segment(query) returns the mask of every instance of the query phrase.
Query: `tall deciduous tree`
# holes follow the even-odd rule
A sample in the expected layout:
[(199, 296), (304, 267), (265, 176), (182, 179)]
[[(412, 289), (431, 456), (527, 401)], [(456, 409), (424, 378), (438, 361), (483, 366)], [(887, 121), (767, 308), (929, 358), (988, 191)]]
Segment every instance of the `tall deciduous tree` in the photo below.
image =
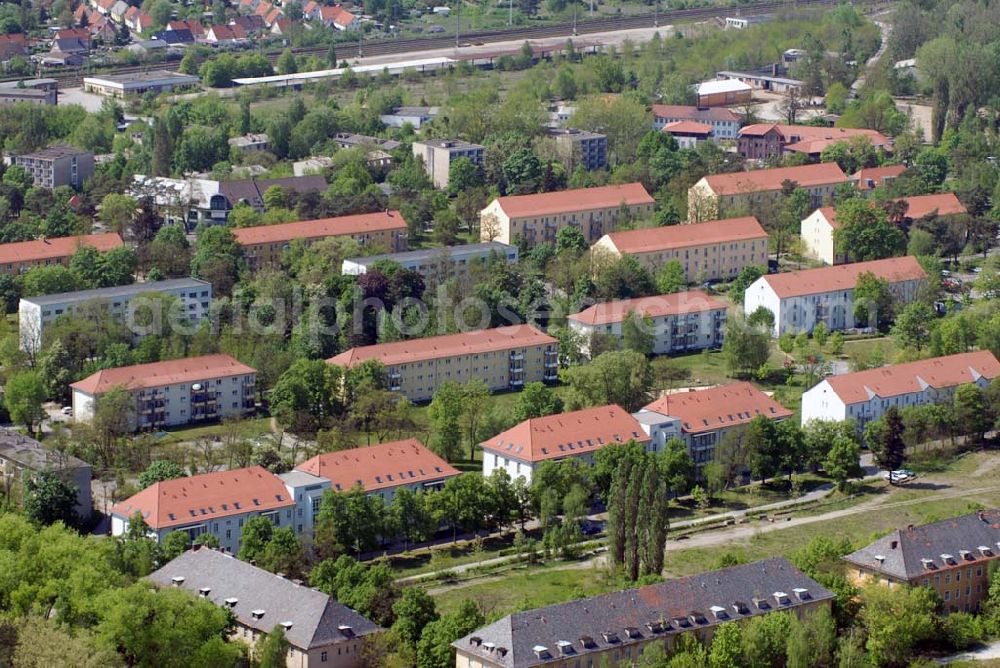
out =
[(612, 563), (622, 568), (626, 577), (634, 582), (642, 575), (659, 575), (662, 570), (668, 523), (666, 510), (668, 502), (667, 487), (661, 475), (655, 458), (641, 449), (629, 446), (625, 456), (621, 457), (613, 474), (608, 501), (608, 533), (609, 553)]
[(607, 352), (599, 355), (588, 365), (572, 367), (563, 371), (564, 377), (570, 386), (572, 391), (568, 401), (578, 407), (617, 404), (627, 411), (635, 411), (648, 402), (653, 383), (649, 362), (644, 355), (630, 350)]
[(76, 507), (78, 490), (76, 486), (63, 480), (57, 471), (43, 470), (24, 477), (24, 511), (29, 520), (44, 526), (60, 521), (71, 527), (76, 525), (78, 518)]
[(13, 422), (24, 425), (30, 432), (34, 432), (35, 428), (45, 417), (43, 403), (46, 398), (45, 385), (39, 373), (31, 370), (15, 373), (9, 376), (4, 388), (4, 404)]
[[(903, 438), (904, 426), (899, 410), (894, 406), (890, 406), (882, 417), (877, 420), (868, 423), (865, 428), (865, 439), (868, 445), (874, 453), (877, 464), (888, 471), (898, 470), (906, 460), (905, 443)], [(894, 480), (890, 479), (890, 484), (894, 484)]]

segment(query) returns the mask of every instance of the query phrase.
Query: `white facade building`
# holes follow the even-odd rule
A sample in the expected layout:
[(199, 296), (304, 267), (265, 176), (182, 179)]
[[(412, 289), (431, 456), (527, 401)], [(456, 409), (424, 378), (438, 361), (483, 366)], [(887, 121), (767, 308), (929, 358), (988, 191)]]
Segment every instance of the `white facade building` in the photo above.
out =
[(516, 263), (519, 256), (518, 247), (494, 241), (481, 243), (418, 250), (344, 259), (342, 266), (342, 275), (362, 275), (378, 261), (387, 260), (399, 264), (402, 268), (417, 272), (426, 279), (447, 278), (465, 275), (470, 266), (483, 263), (493, 254), (507, 262)]
[(777, 337), (785, 333), (811, 332), (819, 322), (824, 322), (831, 331), (849, 329), (867, 324), (854, 321), (854, 289), (861, 274), (870, 273), (886, 281), (900, 303), (908, 303), (914, 299), (920, 287), (928, 277), (915, 257), (908, 256), (875, 261), (838, 265), (822, 268), (762, 276), (746, 289), (744, 301), (745, 314), (749, 315), (762, 306), (774, 314), (773, 336)]

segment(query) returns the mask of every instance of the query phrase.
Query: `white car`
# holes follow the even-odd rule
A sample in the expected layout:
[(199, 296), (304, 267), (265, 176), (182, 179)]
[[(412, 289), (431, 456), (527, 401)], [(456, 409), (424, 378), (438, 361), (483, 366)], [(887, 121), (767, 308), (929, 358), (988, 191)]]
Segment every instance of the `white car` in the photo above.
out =
[(916, 477), (912, 471), (904, 470), (897, 470), (893, 471), (890, 471), (883, 474), (884, 479), (892, 483), (900, 483), (909, 481)]

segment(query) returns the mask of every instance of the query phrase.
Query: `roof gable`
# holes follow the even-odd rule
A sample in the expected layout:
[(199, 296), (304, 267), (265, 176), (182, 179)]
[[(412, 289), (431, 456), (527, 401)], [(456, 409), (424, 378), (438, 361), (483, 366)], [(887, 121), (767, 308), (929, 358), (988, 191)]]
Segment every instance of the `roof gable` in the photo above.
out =
[(846, 182), (847, 177), (836, 163), (820, 163), (801, 166), (753, 170), (749, 171), (711, 175), (703, 178), (715, 195), (738, 195), (747, 193), (779, 190), (785, 181), (792, 181), (805, 188), (826, 185), (833, 185)]
[(461, 473), (414, 438), (321, 454), (299, 465), (295, 469), (330, 480), (333, 490), (345, 492), (358, 484), (367, 492), (403, 486), (420, 485), (456, 476)]
[(697, 433), (729, 428), (749, 423), (758, 414), (775, 420), (787, 418), (794, 413), (749, 382), (737, 382), (711, 388), (667, 394), (646, 406), (644, 410), (651, 411), (679, 419), (684, 433)]

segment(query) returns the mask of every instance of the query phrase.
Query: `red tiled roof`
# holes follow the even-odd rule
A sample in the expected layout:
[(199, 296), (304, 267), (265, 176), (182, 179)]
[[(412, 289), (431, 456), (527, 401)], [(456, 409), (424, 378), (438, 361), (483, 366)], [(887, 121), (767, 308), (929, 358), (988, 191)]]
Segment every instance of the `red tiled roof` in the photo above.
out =
[(725, 107), (718, 107), (700, 108), (695, 106), (679, 105), (660, 105), (654, 104), (651, 109), (655, 118), (677, 118), (696, 121), (713, 120), (723, 122), (740, 122), (740, 116)]
[(754, 124), (742, 127), (739, 131), (738, 136), (762, 136), (773, 130), (777, 130), (788, 144), (793, 145), (800, 143), (824, 140), (832, 142), (845, 141), (855, 137), (868, 137), (876, 147), (887, 145), (891, 142), (885, 135), (875, 130), (867, 129), (834, 128), (799, 125), (771, 124)]
[(126, 21), (130, 21), (138, 14), (140, 10), (135, 6), (129, 6), (127, 10), (124, 13), (123, 17)]
[(852, 290), (856, 285), (859, 274), (869, 272), (891, 284), (911, 280), (927, 279), (926, 273), (917, 260), (911, 256), (894, 258), (838, 265), (806, 270), (766, 275), (762, 278), (769, 284), (779, 298), (784, 298), (823, 293), (839, 290)]
[(319, 6), (316, 0), (310, 0), (304, 5), (303, 10), (304, 14), (308, 15), (312, 13)]
[(331, 364), (349, 368), (368, 359), (377, 359), (387, 366), (460, 355), (478, 354), (541, 345), (554, 345), (558, 343), (556, 339), (529, 325), (513, 325), (489, 329), (352, 348), (327, 360)]
[(213, 25), (209, 30), (213, 37), (216, 41), (233, 40), (237, 38), (236, 34), (232, 27), (227, 25), (220, 25)]
[(264, 20), (267, 25), (272, 25), (280, 19), (282, 15), (282, 11), (278, 8), (274, 8), (271, 12), (268, 13)]
[(91, 36), (89, 32), (86, 28), (78, 27), (80, 28), (67, 28), (61, 29), (56, 32), (55, 39), (65, 39), (78, 38), (84, 42), (88, 42), (91, 40)]
[(772, 419), (784, 419), (794, 414), (749, 382), (738, 382), (706, 389), (669, 394), (647, 405), (644, 409), (668, 416), (679, 418), (684, 433), (697, 433), (732, 427), (749, 423), (758, 413)]
[(836, 209), (833, 207), (822, 207), (818, 210), (829, 225), (830, 229), (836, 229), (840, 226), (836, 219)]
[(720, 174), (706, 176), (705, 180), (715, 195), (735, 195), (747, 193), (779, 190), (785, 180), (795, 181), (801, 187), (809, 187), (842, 183), (847, 181), (847, 177), (836, 163), (820, 163), (793, 167), (764, 169), (741, 172)]
[(669, 123), (664, 126), (662, 132), (708, 135), (713, 131), (710, 125), (687, 120), (682, 120)]
[(106, 252), (123, 245), (121, 237), (115, 233), (104, 233), (88, 235), (52, 238), (4, 244), (0, 245), (0, 265), (46, 260), (71, 256), (81, 246), (91, 246), (102, 252)]
[(918, 219), (935, 212), (941, 216), (967, 213), (967, 210), (954, 193), (945, 193), (924, 195), (901, 198), (896, 201), (905, 201), (908, 205), (906, 216), (911, 219)]
[(368, 492), (391, 488), (436, 482), (459, 475), (461, 473), (414, 438), (316, 455), (295, 468), (319, 477), (330, 479), (335, 491), (346, 491), (359, 484)]
[(610, 233), (606, 236), (619, 252), (625, 254), (647, 253), (689, 247), (762, 238), (767, 239), (768, 235), (754, 216), (726, 219), (697, 223), (630, 230)]
[(855, 181), (859, 190), (869, 190), (868, 181), (874, 181), (874, 187), (883, 185), (887, 177), (891, 178), (900, 176), (906, 170), (906, 166), (902, 165), (892, 165), (888, 166), (871, 168), (863, 168), (850, 177), (852, 181)]
[(928, 386), (937, 389), (949, 388), (974, 382), (982, 376), (990, 380), (1000, 375), (1000, 362), (988, 349), (940, 357), (828, 377), (826, 381), (837, 396), (848, 405), (867, 401), (873, 396), (884, 398), (920, 392)]
[(592, 305), (582, 311), (568, 316), (568, 319), (587, 325), (601, 325), (623, 321), (630, 312), (634, 312), (641, 316), (658, 317), (701, 312), (728, 308), (726, 303), (701, 290), (692, 290), (677, 293), (606, 302)]
[(526, 420), (481, 444), (482, 449), (500, 453), (518, 460), (534, 462), (589, 454), (607, 445), (626, 443), (631, 440), (644, 443), (650, 440), (637, 420), (620, 406), (609, 405)]
[(70, 385), (71, 388), (93, 395), (104, 393), (116, 387), (122, 386), (129, 390), (157, 387), (172, 384), (202, 381), (233, 376), (255, 374), (256, 370), (225, 354), (213, 354), (203, 356), (107, 369), (102, 370)]
[(261, 512), (294, 506), (295, 502), (279, 478), (260, 466), (216, 472), (158, 482), (127, 499), (114, 505), (111, 513), (127, 518), (139, 511), (148, 525), (155, 530), (166, 528), (201, 523), (223, 517), (252, 512)]
[(261, 2), (255, 9), (253, 13), (259, 16), (264, 17), (268, 14), (274, 9), (273, 5), (267, 2)]
[(640, 183), (622, 184), (519, 196), (505, 196), (497, 199), (503, 211), (511, 218), (530, 217), (616, 207), (624, 203), (630, 206), (634, 205), (655, 204), (654, 200)]
[(238, 243), (245, 246), (267, 243), (287, 242), (296, 239), (312, 239), (391, 230), (406, 230), (406, 222), (398, 211), (391, 211), (346, 216), (288, 223), (233, 229), (233, 233)]

